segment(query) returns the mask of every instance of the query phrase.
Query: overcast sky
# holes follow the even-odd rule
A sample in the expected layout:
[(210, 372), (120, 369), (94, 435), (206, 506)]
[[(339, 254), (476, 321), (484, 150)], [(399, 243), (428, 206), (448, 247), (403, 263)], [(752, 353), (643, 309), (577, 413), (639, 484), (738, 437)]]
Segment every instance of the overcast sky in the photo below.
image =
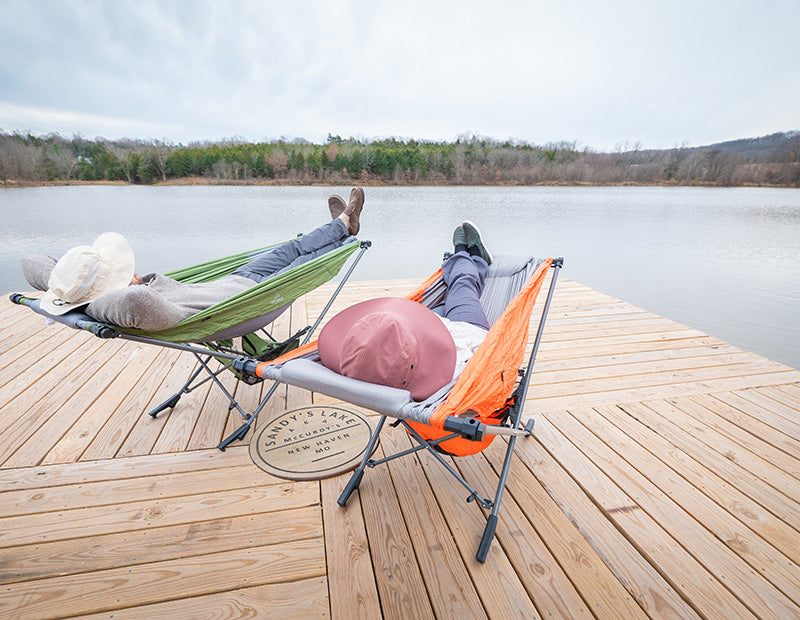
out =
[(390, 1), (106, 0), (0, 0), (0, 130), (96, 137), (162, 139), (175, 143), (236, 137), (256, 141), (298, 136), (320, 144), (329, 133), (358, 138), (392, 137), (454, 141), (461, 133), (522, 140), (537, 144), (566, 140), (601, 151), (639, 142), (646, 148), (668, 148), (685, 143), (694, 146), (800, 128), (800, 1), (742, 0), (576, 0)]

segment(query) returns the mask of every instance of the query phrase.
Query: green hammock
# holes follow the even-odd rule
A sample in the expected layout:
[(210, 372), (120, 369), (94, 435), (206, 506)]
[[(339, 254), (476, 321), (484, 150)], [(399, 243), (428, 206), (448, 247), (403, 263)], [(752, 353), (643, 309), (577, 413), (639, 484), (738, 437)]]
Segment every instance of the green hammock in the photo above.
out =
[[(170, 328), (159, 331), (148, 331), (132, 328), (115, 328), (123, 333), (175, 343), (181, 343), (199, 340), (268, 313), (291, 302), (328, 281), (338, 273), (348, 258), (360, 247), (356, 239), (338, 248), (262, 282), (240, 293), (183, 320)], [(182, 283), (209, 282), (230, 274), (243, 265), (249, 262), (254, 252), (245, 252), (170, 272), (164, 274)]]
[[(38, 299), (15, 293), (10, 296), (11, 302), (27, 306), (34, 311), (72, 328), (90, 331), (100, 338), (120, 338), (192, 352), (199, 364), (181, 389), (148, 413), (154, 418), (162, 411), (174, 408), (182, 396), (212, 379), (230, 401), (229, 410), (236, 408), (246, 422), (218, 445), (222, 451), (233, 441), (243, 439), (261, 411), (279, 386), (277, 381), (251, 413), (246, 413), (236, 399), (216, 376), (228, 369), (247, 383), (253, 382), (252, 377), (243, 375), (230, 361), (244, 356), (261, 360), (271, 359), (297, 346), (303, 333), (307, 340), (319, 324), (370, 243), (352, 238), (337, 248), (257, 284), (162, 331), (146, 331), (101, 323), (79, 310), (54, 317), (41, 310)], [(280, 314), (282, 308), (328, 281), (338, 274), (349, 257), (361, 249), (313, 326), (299, 331), (284, 342), (267, 341), (255, 333), (242, 333), (249, 331), (256, 332)], [(275, 246), (268, 246), (257, 250), (237, 254), (166, 273), (168, 277), (187, 284), (213, 281), (230, 274), (261, 252)], [(242, 336), (242, 352), (231, 350), (233, 336)], [(222, 361), (219, 370), (208, 366), (211, 359)], [(206, 379), (197, 379), (203, 370), (207, 373)], [(201, 348), (191, 343), (203, 343)]]

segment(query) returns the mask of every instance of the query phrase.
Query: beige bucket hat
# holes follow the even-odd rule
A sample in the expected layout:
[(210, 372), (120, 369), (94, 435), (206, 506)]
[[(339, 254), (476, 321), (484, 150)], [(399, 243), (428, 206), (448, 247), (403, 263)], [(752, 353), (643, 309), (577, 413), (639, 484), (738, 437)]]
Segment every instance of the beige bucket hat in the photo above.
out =
[(40, 308), (51, 314), (60, 315), (80, 306), (90, 303), (105, 293), (128, 286), (134, 274), (135, 268), (135, 257), (131, 246), (120, 233), (108, 232), (100, 235), (91, 246), (85, 245), (77, 246), (67, 251), (55, 265), (49, 277), (48, 288), (40, 302)]

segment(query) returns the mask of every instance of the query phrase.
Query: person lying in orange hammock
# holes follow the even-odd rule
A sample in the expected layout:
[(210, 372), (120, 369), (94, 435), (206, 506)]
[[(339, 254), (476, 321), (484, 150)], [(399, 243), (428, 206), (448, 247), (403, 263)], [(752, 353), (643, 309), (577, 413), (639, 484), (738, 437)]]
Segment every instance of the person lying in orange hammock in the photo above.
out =
[(442, 266), (442, 274), (447, 287), (444, 302), (431, 309), (408, 299), (387, 297), (370, 300), (353, 305), (333, 317), (320, 333), (318, 344), (320, 359), (323, 365), (344, 376), (383, 385), (408, 390), (415, 401), (423, 401), (459, 375), (483, 340), (490, 326), (480, 301), (491, 256), (484, 244), (480, 232), (473, 223), (467, 221), (456, 227), (453, 235), (454, 253), (445, 260)]

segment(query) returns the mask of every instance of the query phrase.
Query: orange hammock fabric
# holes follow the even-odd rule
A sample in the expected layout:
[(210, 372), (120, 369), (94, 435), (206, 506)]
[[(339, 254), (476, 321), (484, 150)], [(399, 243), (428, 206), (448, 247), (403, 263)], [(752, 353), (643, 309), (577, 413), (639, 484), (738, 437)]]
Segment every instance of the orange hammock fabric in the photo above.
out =
[[(499, 424), (501, 420), (496, 417), (496, 412), (501, 409), (513, 391), (524, 356), (528, 340), (530, 319), (536, 299), (553, 260), (548, 258), (514, 298), (491, 328), (484, 340), (469, 362), (446, 399), (432, 414), (429, 425), (409, 422), (424, 439), (437, 439), (451, 433), (442, 430), (446, 418), (468, 412), (485, 424)], [(490, 444), (494, 436), (489, 434), (480, 442), (458, 438), (441, 443), (440, 447), (446, 452), (460, 456), (478, 453)], [(436, 280), (435, 274), (426, 283), (425, 288), (421, 287), (411, 294), (417, 296)]]

